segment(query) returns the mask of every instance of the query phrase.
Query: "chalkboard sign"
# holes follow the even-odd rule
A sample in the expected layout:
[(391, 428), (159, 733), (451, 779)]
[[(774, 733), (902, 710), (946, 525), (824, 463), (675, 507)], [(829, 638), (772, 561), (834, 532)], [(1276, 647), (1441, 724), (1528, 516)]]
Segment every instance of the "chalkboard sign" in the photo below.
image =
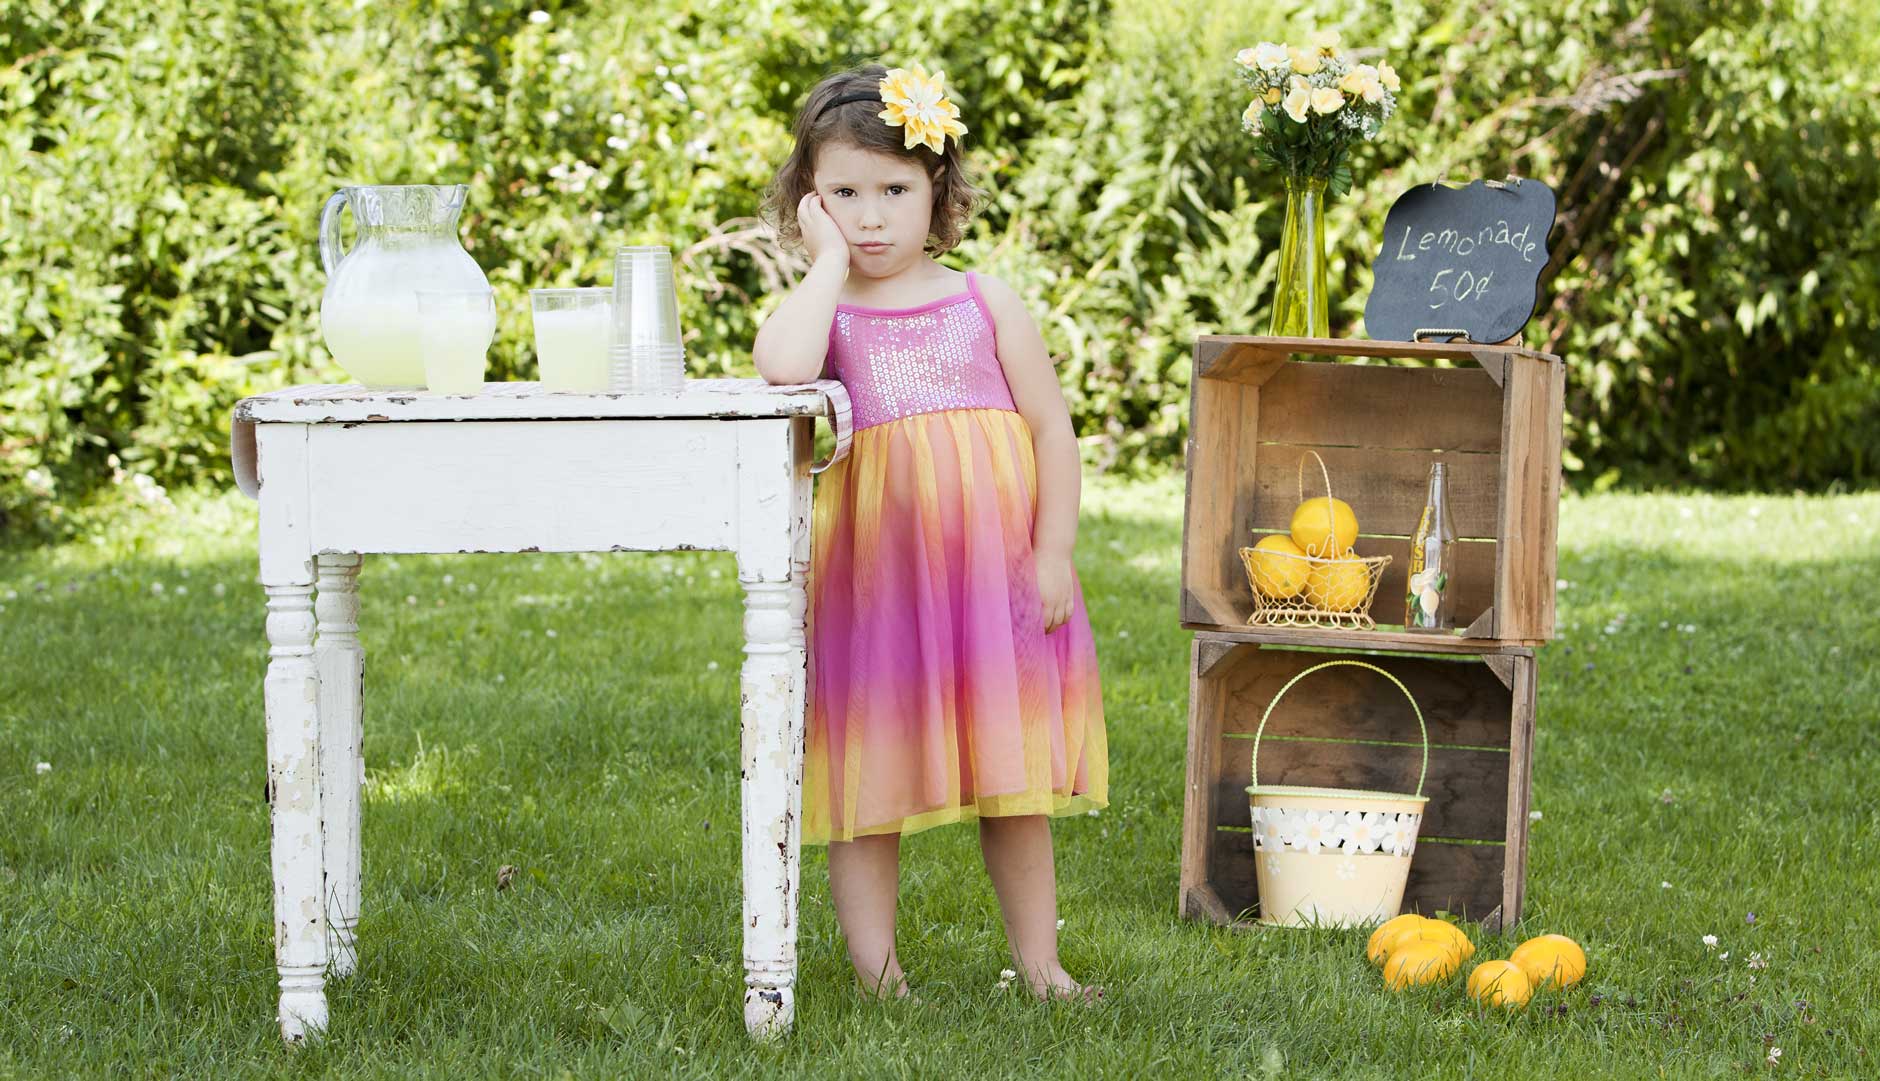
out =
[(1512, 178), (1506, 181), (1475, 181), (1462, 188), (1422, 184), (1399, 197), (1387, 215), (1382, 247), (1373, 265), (1374, 283), (1365, 311), (1366, 330), (1373, 339), (1453, 341), (1464, 337), (1477, 342), (1501, 342), (1519, 333), (1538, 306), (1538, 279), (1549, 258), (1546, 242), (1555, 214), (1555, 193), (1540, 181)]

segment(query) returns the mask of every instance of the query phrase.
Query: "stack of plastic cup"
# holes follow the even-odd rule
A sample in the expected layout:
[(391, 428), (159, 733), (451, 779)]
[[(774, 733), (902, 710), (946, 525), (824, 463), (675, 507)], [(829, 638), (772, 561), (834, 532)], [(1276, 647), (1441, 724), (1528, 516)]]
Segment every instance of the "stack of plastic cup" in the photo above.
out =
[(620, 247), (616, 253), (612, 334), (609, 353), (610, 391), (617, 393), (677, 393), (683, 388), (684, 356), (669, 248), (656, 246)]

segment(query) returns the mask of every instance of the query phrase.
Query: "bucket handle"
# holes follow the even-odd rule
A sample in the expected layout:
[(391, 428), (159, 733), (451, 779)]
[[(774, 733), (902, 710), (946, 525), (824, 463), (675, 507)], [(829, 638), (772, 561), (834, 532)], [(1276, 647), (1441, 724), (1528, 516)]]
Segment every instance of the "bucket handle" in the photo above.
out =
[(1280, 701), (1293, 686), (1307, 676), (1327, 668), (1346, 666), (1364, 668), (1384, 676), (1404, 694), (1417, 718), (1422, 738), (1422, 758), (1415, 794), (1421, 796), (1427, 773), (1429, 750), (1427, 728), (1418, 703), (1397, 677), (1377, 666), (1357, 660), (1339, 659), (1320, 663), (1307, 668), (1290, 679), (1275, 696), (1264, 712), (1254, 738), (1250, 764), (1252, 786), (1258, 787), (1257, 765), (1259, 745), (1269, 718)]

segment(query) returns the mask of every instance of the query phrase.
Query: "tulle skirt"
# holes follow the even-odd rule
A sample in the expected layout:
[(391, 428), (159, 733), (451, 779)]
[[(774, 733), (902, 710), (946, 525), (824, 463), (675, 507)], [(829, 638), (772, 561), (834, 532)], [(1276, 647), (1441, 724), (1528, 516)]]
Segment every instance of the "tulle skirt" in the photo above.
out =
[(849, 457), (822, 475), (815, 494), (809, 618), (809, 680), (802, 840), (811, 844), (920, 829), (985, 816), (1073, 814), (1107, 805), (1107, 752), (1096, 652), (1079, 584), (1068, 622), (1045, 634), (1031, 545), (1036, 474), (1030, 430), (1018, 412), (996, 409), (964, 409), (914, 415), (856, 431)]

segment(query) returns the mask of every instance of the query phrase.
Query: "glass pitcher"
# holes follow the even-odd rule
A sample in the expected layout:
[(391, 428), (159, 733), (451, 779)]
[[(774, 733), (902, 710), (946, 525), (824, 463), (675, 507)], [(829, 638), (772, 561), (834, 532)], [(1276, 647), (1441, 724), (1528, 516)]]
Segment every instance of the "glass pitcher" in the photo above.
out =
[[(319, 248), (328, 279), (320, 306), (324, 342), (338, 364), (355, 379), (369, 387), (423, 387), (425, 379), (418, 339), (420, 320), (418, 289), (490, 290), (486, 275), (460, 244), (456, 226), (468, 192), (466, 185), (346, 186), (327, 200), (320, 219)], [(341, 248), (339, 213), (350, 205), (359, 234), (351, 250)]]

